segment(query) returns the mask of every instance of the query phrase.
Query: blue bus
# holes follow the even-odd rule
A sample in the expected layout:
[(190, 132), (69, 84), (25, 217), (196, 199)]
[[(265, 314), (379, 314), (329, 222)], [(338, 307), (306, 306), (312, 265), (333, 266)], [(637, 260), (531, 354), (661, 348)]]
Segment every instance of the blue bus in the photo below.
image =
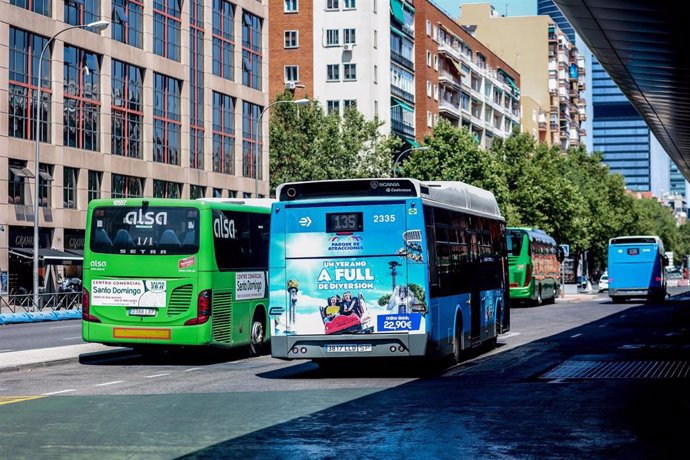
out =
[(664, 267), (668, 264), (668, 259), (665, 253), (662, 240), (657, 236), (627, 236), (613, 238), (609, 241), (608, 258), (609, 295), (614, 303), (620, 303), (631, 298), (645, 298), (655, 301), (663, 301), (666, 295), (666, 272)]
[(498, 335), (509, 330), (509, 315), (504, 220), (492, 193), (460, 182), (422, 182), (412, 179), (356, 179), (291, 183), (280, 185), (272, 209), (269, 261), (269, 314), (272, 356), (284, 359), (311, 359), (322, 362), (330, 358), (365, 357), (452, 356), (459, 361), (463, 350), (484, 344), (495, 346)]

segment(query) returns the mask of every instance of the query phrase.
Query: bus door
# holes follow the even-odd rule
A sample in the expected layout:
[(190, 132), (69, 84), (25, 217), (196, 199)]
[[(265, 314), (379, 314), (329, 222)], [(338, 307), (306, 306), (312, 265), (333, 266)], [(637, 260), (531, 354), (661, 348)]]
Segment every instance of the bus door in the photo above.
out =
[(425, 283), (425, 270), (413, 270), (415, 280), (408, 277), (408, 262), (422, 265), (422, 219), (418, 228), (407, 228), (407, 214), (417, 214), (408, 211), (406, 201), (379, 202), (375, 201), (349, 204), (287, 204), (285, 211), (286, 236), (285, 241), (285, 290), (289, 292), (284, 320), (285, 335), (334, 335), (380, 333), (424, 333), (426, 328), (423, 315), (426, 308), (423, 287)]
[(478, 236), (474, 230), (469, 233), (470, 239), (470, 271), (469, 275), (471, 280), (470, 289), (470, 301), (471, 329), (470, 334), (471, 338), (470, 342), (472, 346), (480, 341), (482, 310), (482, 300), (480, 268), (480, 252)]

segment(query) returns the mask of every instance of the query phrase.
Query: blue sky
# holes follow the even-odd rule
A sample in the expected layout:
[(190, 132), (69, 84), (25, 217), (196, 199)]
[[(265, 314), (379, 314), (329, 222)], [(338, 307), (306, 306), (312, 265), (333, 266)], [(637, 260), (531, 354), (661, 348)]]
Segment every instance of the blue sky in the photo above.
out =
[(501, 0), (497, 1), (481, 0), (431, 0), (436, 4), (442, 8), (454, 18), (458, 17), (459, 11), (459, 5), (467, 3), (491, 3), (496, 10), (501, 14), (506, 14), (506, 4), (508, 7), (508, 15), (513, 16), (536, 15), (536, 0)]

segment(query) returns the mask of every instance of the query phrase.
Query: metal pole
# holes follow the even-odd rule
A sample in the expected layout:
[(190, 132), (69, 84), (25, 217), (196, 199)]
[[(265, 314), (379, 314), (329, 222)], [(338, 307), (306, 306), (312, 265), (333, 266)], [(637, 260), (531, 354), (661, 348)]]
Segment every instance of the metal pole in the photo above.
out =
[[(38, 84), (36, 108), (37, 112), (36, 120), (35, 139), (35, 177), (34, 200), (34, 217), (33, 222), (34, 226), (33, 249), (33, 310), (38, 310), (39, 302), (39, 296), (38, 292), (39, 284), (39, 218), (38, 214), (39, 210), (39, 190), (40, 174), (39, 170), (40, 160), (40, 147), (42, 87), (42, 67), (43, 55), (50, 44), (57, 36), (66, 31), (77, 28), (94, 27), (95, 31), (99, 32), (110, 24), (106, 21), (97, 21), (87, 24), (71, 26), (63, 29), (54, 34), (46, 43), (43, 48), (39, 57), (38, 70)], [(52, 82), (52, 75), (48, 75), (51, 82)]]
[(402, 159), (403, 155), (411, 151), (415, 151), (417, 150), (424, 151), (429, 149), (429, 147), (425, 146), (421, 147), (413, 147), (405, 150), (399, 154), (394, 162), (393, 167), (393, 178), (397, 177), (397, 166), (400, 160)]

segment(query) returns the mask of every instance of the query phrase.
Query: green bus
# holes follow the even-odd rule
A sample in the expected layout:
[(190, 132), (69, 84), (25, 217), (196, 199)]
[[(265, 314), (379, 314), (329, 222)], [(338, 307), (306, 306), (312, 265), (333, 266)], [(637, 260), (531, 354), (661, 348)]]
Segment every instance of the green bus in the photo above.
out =
[(544, 303), (554, 303), (560, 292), (560, 264), (563, 259), (563, 252), (554, 239), (541, 229), (532, 228), (507, 227), (506, 233), (509, 269), (510, 302), (521, 302), (533, 305), (540, 305)]
[(251, 355), (260, 355), (268, 338), (267, 317), (267, 286), (268, 249), (271, 199), (205, 199), (193, 200), (142, 198), (94, 199), (89, 205), (86, 228), (82, 314), (82, 334), (85, 341), (132, 348), (148, 351), (157, 346), (248, 346)]

